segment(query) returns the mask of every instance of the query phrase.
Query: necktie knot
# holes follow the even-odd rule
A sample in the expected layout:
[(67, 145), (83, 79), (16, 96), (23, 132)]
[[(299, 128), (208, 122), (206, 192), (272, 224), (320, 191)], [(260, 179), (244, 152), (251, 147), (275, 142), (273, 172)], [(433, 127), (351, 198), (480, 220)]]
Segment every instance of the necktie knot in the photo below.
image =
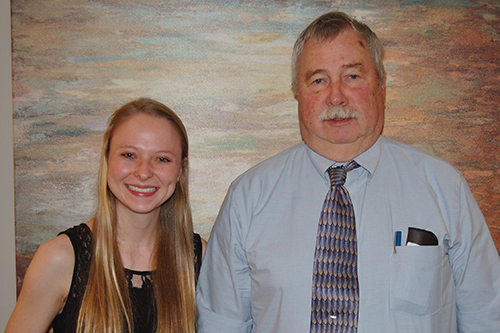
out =
[(341, 186), (345, 183), (346, 177), (346, 171), (344, 166), (339, 166), (341, 167), (330, 167), (328, 170), (330, 176), (331, 186)]
[(352, 170), (360, 166), (358, 163), (353, 160), (352, 160), (344, 166), (336, 167), (331, 167), (327, 170), (329, 174), (332, 188), (334, 186), (340, 186), (344, 185), (346, 178), (346, 176), (347, 172)]

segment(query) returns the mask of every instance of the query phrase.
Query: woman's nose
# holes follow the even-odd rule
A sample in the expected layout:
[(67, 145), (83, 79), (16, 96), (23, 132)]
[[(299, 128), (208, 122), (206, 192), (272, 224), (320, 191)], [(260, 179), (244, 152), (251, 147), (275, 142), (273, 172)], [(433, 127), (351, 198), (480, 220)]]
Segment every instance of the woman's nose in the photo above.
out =
[(149, 162), (147, 161), (140, 161), (137, 165), (137, 167), (135, 173), (136, 177), (142, 180), (146, 180), (152, 176), (153, 174), (152, 168)]

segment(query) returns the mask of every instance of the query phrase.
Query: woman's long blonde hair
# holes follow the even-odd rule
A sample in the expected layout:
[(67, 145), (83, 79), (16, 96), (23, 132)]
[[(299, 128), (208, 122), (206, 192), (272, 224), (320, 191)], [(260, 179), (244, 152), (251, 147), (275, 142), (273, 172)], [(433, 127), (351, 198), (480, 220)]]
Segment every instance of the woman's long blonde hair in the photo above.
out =
[(195, 287), (192, 220), (188, 194), (188, 142), (186, 130), (180, 118), (166, 106), (153, 100), (143, 98), (124, 105), (112, 115), (103, 139), (98, 182), (98, 205), (92, 228), (93, 246), (93, 254), (89, 276), (79, 315), (77, 333), (96, 332), (108, 332), (112, 333), (133, 332), (133, 318), (126, 279), (116, 237), (116, 198), (107, 186), (109, 145), (115, 128), (135, 114), (142, 113), (168, 120), (178, 130), (182, 144), (183, 171), (174, 193), (161, 207), (156, 245), (156, 252), (153, 256), (153, 263), (156, 269), (153, 275), (155, 306), (157, 313), (157, 325), (156, 332), (195, 332), (196, 311), (195, 302)]

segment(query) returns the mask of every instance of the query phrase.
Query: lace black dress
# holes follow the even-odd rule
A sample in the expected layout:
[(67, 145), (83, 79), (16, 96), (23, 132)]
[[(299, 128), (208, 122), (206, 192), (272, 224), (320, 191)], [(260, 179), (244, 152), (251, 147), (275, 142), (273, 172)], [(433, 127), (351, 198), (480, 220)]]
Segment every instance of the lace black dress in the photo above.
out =
[[(92, 243), (90, 228), (84, 223), (62, 232), (69, 237), (73, 246), (75, 253), (75, 264), (72, 281), (67, 300), (62, 312), (56, 316), (52, 323), (53, 333), (69, 333), (76, 332), (77, 321), (78, 315), (85, 290), (89, 273), (92, 253), (91, 249)], [(141, 272), (125, 269), (125, 273), (128, 283), (129, 293), (131, 301), (134, 320), (134, 333), (148, 333), (153, 332), (156, 322), (156, 314), (152, 310), (154, 306), (152, 278), (152, 272)], [(202, 247), (201, 239), (198, 234), (194, 234), (194, 246), (195, 276), (198, 277), (199, 271), (201, 265)]]

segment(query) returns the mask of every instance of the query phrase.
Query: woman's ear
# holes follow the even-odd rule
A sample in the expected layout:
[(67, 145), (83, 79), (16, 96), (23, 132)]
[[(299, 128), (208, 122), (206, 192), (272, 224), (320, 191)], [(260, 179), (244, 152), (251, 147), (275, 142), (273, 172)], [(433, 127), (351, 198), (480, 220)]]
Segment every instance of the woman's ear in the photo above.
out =
[(185, 157), (182, 162), (181, 165), (181, 166), (177, 180), (177, 182), (179, 181), (183, 173), (185, 168), (187, 167), (188, 163), (188, 159), (189, 158)]

